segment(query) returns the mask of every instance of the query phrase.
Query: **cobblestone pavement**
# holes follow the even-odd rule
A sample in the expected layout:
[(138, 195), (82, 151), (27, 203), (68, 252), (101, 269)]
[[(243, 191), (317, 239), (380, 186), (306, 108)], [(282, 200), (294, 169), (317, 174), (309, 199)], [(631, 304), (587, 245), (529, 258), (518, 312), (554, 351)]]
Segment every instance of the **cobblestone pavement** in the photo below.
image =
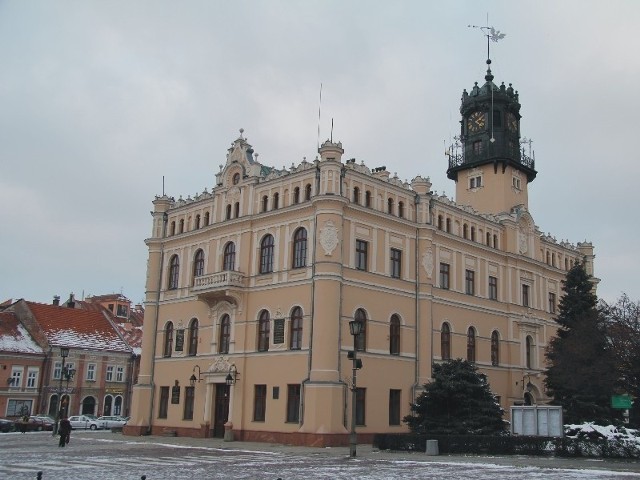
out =
[(323, 479), (463, 479), (484, 480), (509, 479), (627, 479), (640, 478), (640, 463), (636, 461), (606, 461), (594, 459), (565, 459), (530, 457), (448, 456), (427, 456), (420, 454), (382, 452), (366, 445), (359, 445), (357, 459), (348, 458), (348, 448), (312, 448), (241, 442), (227, 443), (217, 439), (169, 438), (155, 436), (139, 437), (126, 437), (119, 433), (73, 431), (70, 445), (64, 448), (57, 447), (57, 438), (46, 432), (39, 432), (0, 434), (0, 479), (20, 480), (36, 479), (38, 472), (42, 472), (42, 480), (108, 480), (115, 479), (140, 480), (144, 474), (147, 480), (222, 479), (308, 480)]

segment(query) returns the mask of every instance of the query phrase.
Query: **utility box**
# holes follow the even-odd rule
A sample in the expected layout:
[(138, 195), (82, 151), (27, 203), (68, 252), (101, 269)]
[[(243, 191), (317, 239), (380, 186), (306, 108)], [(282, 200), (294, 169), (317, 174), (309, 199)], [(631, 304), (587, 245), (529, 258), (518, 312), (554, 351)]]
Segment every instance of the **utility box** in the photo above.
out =
[(517, 435), (559, 437), (563, 437), (563, 427), (562, 406), (539, 405), (531, 406), (511, 406), (511, 434)]

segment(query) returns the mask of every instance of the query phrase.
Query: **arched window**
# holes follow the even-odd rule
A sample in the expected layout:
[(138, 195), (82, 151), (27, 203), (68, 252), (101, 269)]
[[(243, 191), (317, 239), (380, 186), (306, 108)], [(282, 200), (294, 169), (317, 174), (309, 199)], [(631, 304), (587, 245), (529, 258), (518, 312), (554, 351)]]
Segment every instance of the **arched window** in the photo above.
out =
[(369, 208), (373, 207), (372, 206), (372, 196), (371, 192), (367, 190), (365, 193), (365, 206)]
[(389, 342), (390, 355), (400, 355), (400, 320), (398, 314), (393, 314), (390, 319)]
[(499, 340), (499, 333), (494, 330), (491, 336), (491, 359), (492, 365), (496, 366), (500, 363)]
[(233, 176), (232, 181), (233, 185), (237, 185), (239, 183), (240, 179), (240, 173), (236, 172)]
[(361, 332), (355, 338), (354, 346), (355, 350), (360, 351), (366, 351), (366, 329), (367, 319), (366, 312), (362, 309), (358, 309), (355, 313), (354, 320), (362, 323)]
[(451, 360), (451, 343), (450, 328), (449, 324), (445, 322), (442, 326), (441, 331), (441, 358), (444, 360)]
[(195, 218), (195, 228), (196, 230), (200, 228), (201, 218), (201, 217), (198, 213)]
[(223, 263), (223, 271), (235, 271), (235, 244), (232, 242), (228, 242), (225, 246), (224, 250)]
[(240, 206), (239, 202), (236, 202), (234, 205), (234, 218), (239, 218), (240, 214)]
[(533, 341), (532, 337), (528, 335), (526, 338), (526, 347), (525, 356), (526, 364), (526, 368), (529, 369), (533, 368), (534, 363), (533, 360)]
[(198, 336), (198, 320), (194, 317), (189, 324), (189, 339), (188, 356), (194, 356), (197, 354)]
[(404, 216), (404, 203), (402, 202), (398, 202), (398, 216), (401, 218), (405, 217)]
[(440, 231), (441, 230), (443, 229), (443, 219), (442, 215), (438, 215), (438, 220), (437, 227)]
[(306, 266), (307, 250), (307, 234), (306, 229), (301, 227), (296, 230), (294, 234), (293, 249), (293, 268), (301, 268)]
[(452, 219), (448, 218), (446, 220), (446, 231), (447, 233), (451, 233), (451, 220)]
[(170, 260), (168, 289), (172, 290), (178, 288), (179, 271), (179, 259), (177, 255), (173, 255)]
[(297, 350), (301, 349), (302, 343), (302, 332), (303, 324), (302, 326), (303, 319), (302, 310), (300, 307), (296, 307), (291, 311), (290, 328), (290, 350)]
[(388, 212), (389, 214), (393, 214), (394, 204), (394, 202), (392, 198), (388, 198)]
[(293, 193), (293, 202), (294, 204), (298, 204), (300, 201), (300, 189), (299, 187), (295, 187)]
[(471, 240), (474, 241), (476, 240), (476, 230), (474, 226), (472, 226), (471, 229)]
[(360, 190), (358, 187), (354, 187), (353, 192), (353, 203), (358, 204), (359, 204), (360, 200)]
[(476, 333), (474, 327), (469, 327), (467, 334), (467, 361), (473, 363), (476, 361)]
[(307, 184), (305, 188), (305, 199), (306, 201), (310, 201), (311, 198), (312, 188), (311, 184)]
[(223, 354), (229, 354), (230, 338), (230, 318), (228, 314), (224, 314), (220, 321), (219, 339), (218, 348), (218, 353)]
[(272, 235), (268, 234), (261, 240), (260, 253), (260, 262), (259, 273), (263, 274), (266, 273), (270, 273), (273, 271), (274, 243), (274, 239)]
[(262, 197), (262, 212), (266, 212), (268, 209), (268, 195), (267, 197), (266, 195)]
[(204, 226), (208, 226), (209, 224), (210, 216), (209, 212), (205, 212), (204, 217)]
[(226, 207), (226, 212), (225, 216), (226, 220), (232, 219), (231, 218), (232, 207), (231, 204), (228, 204)]
[(468, 227), (466, 223), (464, 224), (463, 225), (463, 238), (466, 239), (467, 239), (468, 235)]
[(184, 231), (184, 219), (180, 219), (179, 226), (179, 233), (183, 233)]
[(490, 232), (487, 232), (486, 235), (486, 244), (487, 246), (491, 246), (491, 236)]
[(204, 274), (204, 252), (202, 249), (198, 249), (194, 257), (193, 274), (194, 279)]
[(275, 210), (279, 208), (279, 193), (274, 193), (273, 198), (272, 210)]
[(163, 356), (166, 357), (172, 357), (173, 333), (173, 322), (168, 322), (165, 327), (164, 337), (164, 341)]
[(270, 322), (269, 311), (263, 310), (260, 314), (258, 324), (258, 351), (268, 351), (269, 347), (270, 326)]
[(175, 234), (176, 230), (176, 226), (175, 221), (172, 221), (170, 225), (170, 236), (176, 235)]
[(498, 239), (497, 235), (494, 234), (493, 237), (493, 248), (498, 248)]

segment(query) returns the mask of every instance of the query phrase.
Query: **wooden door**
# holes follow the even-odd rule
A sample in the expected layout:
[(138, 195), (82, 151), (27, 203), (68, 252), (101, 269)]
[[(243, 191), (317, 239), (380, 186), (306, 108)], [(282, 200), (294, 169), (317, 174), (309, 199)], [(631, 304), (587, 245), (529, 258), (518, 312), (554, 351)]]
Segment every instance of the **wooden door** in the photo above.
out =
[(216, 438), (224, 438), (224, 426), (228, 419), (229, 409), (229, 400), (230, 388), (228, 385), (220, 383), (221, 384), (216, 384), (214, 411), (213, 436)]

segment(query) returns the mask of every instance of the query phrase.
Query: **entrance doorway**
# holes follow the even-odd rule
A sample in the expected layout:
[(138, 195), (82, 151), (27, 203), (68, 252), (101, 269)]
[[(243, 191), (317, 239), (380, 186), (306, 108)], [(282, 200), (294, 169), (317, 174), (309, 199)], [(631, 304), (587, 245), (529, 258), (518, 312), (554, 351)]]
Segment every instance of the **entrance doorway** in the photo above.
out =
[(216, 384), (214, 411), (213, 433), (213, 437), (218, 438), (224, 438), (224, 426), (228, 419), (229, 409), (229, 404), (230, 386), (225, 384)]

